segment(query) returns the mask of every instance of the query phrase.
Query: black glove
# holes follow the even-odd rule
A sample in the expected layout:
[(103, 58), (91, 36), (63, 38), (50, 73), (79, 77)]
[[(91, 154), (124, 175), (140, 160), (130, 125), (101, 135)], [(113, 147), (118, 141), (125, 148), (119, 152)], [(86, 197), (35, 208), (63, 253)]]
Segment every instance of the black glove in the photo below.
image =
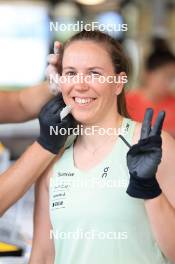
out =
[[(64, 102), (61, 94), (54, 98), (48, 103), (43, 107), (39, 115), (40, 131), (40, 135), (37, 140), (38, 143), (44, 148), (48, 150), (54, 154), (58, 154), (59, 151), (64, 145), (68, 136), (68, 134), (63, 135), (59, 133), (58, 132), (58, 136), (54, 131), (59, 131), (60, 128), (63, 128), (67, 130), (69, 128), (73, 128), (76, 126), (76, 122), (71, 114), (68, 114), (61, 122), (60, 117), (60, 113), (62, 109), (66, 106)], [(50, 133), (50, 126), (54, 127), (53, 128), (51, 135)]]
[(165, 112), (161, 111), (158, 116), (154, 126), (151, 130), (151, 123), (153, 114), (153, 110), (150, 108), (146, 110), (143, 123), (141, 131), (141, 135), (140, 139), (137, 144), (133, 145), (130, 149), (127, 154), (127, 165), (129, 170), (130, 176), (130, 180), (129, 185), (127, 189), (127, 193), (131, 196), (137, 198), (145, 199), (149, 199), (154, 198), (160, 195), (162, 191), (161, 190), (159, 185), (156, 179), (156, 174), (158, 166), (161, 161), (162, 153), (162, 145), (161, 132), (165, 116)]

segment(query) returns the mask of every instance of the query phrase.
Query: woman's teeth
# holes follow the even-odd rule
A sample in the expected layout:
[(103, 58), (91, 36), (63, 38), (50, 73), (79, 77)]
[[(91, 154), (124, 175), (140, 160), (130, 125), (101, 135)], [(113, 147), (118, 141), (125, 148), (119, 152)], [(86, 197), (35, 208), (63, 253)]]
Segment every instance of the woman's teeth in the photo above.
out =
[(75, 102), (79, 104), (87, 104), (94, 100), (93, 98), (81, 98), (75, 97)]

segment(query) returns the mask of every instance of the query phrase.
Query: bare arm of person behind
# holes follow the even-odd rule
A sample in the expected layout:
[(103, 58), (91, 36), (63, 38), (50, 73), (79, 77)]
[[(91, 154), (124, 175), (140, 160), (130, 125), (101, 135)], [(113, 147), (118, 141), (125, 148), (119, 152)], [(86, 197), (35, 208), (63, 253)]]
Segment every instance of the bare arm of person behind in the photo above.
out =
[[(49, 137), (43, 135), (41, 143), (35, 142), (30, 146), (16, 163), (0, 176), (0, 216), (2, 216), (8, 208), (12, 205), (25, 193), (44, 171), (52, 160), (54, 159), (56, 150), (59, 151), (60, 144), (62, 140), (61, 138)], [(49, 91), (47, 82), (41, 85), (16, 92), (0, 92), (0, 123), (9, 122), (21, 122), (36, 117), (42, 107), (53, 95)], [(40, 132), (49, 130), (49, 125), (57, 124), (59, 121), (58, 116), (55, 116), (55, 107), (58, 111), (59, 105), (57, 102), (49, 102), (46, 106), (47, 111), (43, 115), (43, 120), (44, 124), (40, 125)], [(47, 78), (50, 73), (55, 72), (59, 63), (59, 56), (55, 54), (56, 60), (51, 56), (49, 56), (49, 65), (47, 68)], [(49, 113), (49, 120), (45, 119)], [(60, 43), (57, 43), (57, 47), (60, 48)], [(51, 108), (48, 108), (49, 104)]]
[(0, 175), (0, 216), (15, 202), (23, 195), (30, 186), (34, 183), (47, 167), (49, 164), (62, 148), (67, 140), (68, 134), (63, 135), (60, 133), (54, 133), (50, 134), (50, 125), (59, 128), (57, 129), (63, 128), (67, 130), (69, 127), (73, 127), (75, 124), (73, 117), (69, 114), (61, 121), (60, 113), (65, 105), (62, 97), (60, 93), (60, 95), (51, 100), (47, 105), (43, 107), (41, 111), (39, 116), (40, 126), (40, 135), (37, 140), (21, 157), (15, 164), (4, 173)]
[(0, 216), (2, 216), (8, 208), (20, 198), (24, 195), (24, 194), (44, 171), (52, 160), (54, 159), (55, 155), (45, 149), (39, 144), (36, 142), (30, 146), (14, 165), (11, 166), (7, 171), (0, 175)]
[(39, 85), (24, 89), (17, 91), (0, 91), (0, 123), (8, 123), (23, 122), (32, 119), (36, 118), (41, 109), (53, 96), (53, 94), (49, 91), (47, 82), (44, 82), (40, 84)]

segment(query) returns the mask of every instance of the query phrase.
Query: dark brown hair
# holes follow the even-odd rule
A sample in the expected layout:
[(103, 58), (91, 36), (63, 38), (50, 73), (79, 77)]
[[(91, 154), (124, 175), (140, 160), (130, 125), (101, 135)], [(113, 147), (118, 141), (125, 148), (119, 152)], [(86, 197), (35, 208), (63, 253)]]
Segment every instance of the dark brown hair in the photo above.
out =
[[(63, 51), (63, 55), (64, 53), (64, 49), (69, 46), (72, 42), (80, 40), (88, 40), (93, 41), (100, 44), (100, 45), (104, 45), (108, 52), (112, 61), (116, 74), (118, 74), (121, 72), (125, 72), (128, 76), (129, 72), (129, 64), (125, 54), (119, 42), (110, 36), (109, 35), (97, 30), (93, 31), (93, 30), (88, 31), (84, 30), (74, 35), (65, 43), (64, 42)], [(125, 90), (123, 89), (121, 93), (118, 96), (117, 101), (118, 113), (125, 117), (129, 117), (129, 115), (127, 111), (125, 95)]]
[(171, 51), (165, 39), (159, 38), (157, 37), (152, 39), (152, 43), (153, 49), (152, 51), (146, 59), (145, 63), (145, 67), (147, 71), (153, 71), (170, 64), (175, 64), (175, 56)]

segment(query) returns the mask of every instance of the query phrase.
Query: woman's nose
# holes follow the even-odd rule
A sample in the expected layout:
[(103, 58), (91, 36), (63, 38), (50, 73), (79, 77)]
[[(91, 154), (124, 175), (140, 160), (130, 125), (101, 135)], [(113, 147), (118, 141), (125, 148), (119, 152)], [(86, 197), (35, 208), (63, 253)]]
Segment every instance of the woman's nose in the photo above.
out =
[(75, 79), (74, 77), (73, 84), (74, 89), (84, 91), (84, 90), (88, 90), (89, 88), (88, 82), (87, 82), (86, 78), (87, 77), (81, 74), (79, 75), (77, 75)]

